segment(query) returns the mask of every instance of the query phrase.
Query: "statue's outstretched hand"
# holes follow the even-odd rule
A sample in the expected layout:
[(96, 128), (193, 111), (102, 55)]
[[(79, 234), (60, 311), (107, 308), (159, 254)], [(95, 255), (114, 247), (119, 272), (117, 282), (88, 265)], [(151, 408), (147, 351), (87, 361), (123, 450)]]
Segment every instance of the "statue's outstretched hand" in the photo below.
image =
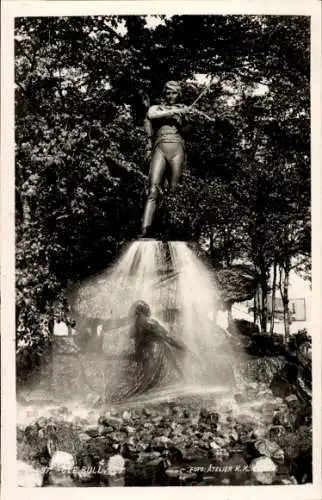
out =
[(203, 118), (207, 121), (212, 122), (216, 122), (216, 118), (208, 115), (208, 114), (196, 108), (189, 107), (189, 115), (192, 116), (199, 116)]
[(185, 105), (175, 106), (175, 114), (182, 115), (188, 114), (190, 109), (188, 106)]

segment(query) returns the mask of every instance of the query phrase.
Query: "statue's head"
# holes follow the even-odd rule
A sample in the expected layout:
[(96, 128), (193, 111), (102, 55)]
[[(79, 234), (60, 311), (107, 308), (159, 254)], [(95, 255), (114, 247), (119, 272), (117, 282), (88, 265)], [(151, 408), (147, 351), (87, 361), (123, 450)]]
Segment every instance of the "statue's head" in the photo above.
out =
[(178, 101), (179, 98), (181, 93), (181, 87), (179, 83), (179, 82), (174, 81), (170, 81), (165, 84), (164, 88), (164, 92), (165, 98), (168, 104), (173, 104)]
[(135, 302), (131, 305), (130, 312), (129, 314), (131, 318), (136, 319), (136, 318), (149, 317), (151, 314), (151, 310), (149, 305), (143, 300), (139, 300)]

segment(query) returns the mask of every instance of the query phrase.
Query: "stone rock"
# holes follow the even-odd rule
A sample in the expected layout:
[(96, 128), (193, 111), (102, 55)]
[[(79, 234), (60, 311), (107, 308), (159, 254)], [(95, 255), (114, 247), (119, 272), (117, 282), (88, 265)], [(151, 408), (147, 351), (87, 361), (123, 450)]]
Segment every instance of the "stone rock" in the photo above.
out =
[(118, 455), (111, 456), (108, 461), (107, 466), (107, 472), (110, 477), (124, 474), (125, 470), (125, 461), (123, 457), (121, 455), (117, 454)]
[(58, 412), (62, 414), (67, 415), (69, 411), (67, 407), (65, 406), (61, 406), (58, 410)]
[(252, 486), (258, 484), (255, 479), (251, 478), (249, 479), (244, 481), (243, 485), (246, 486)]
[(133, 435), (137, 433), (135, 432), (137, 432), (135, 427), (133, 426), (127, 425), (125, 428), (126, 431), (128, 435)]
[(74, 481), (70, 475), (58, 470), (51, 470), (48, 475), (47, 482), (46, 486), (63, 487), (74, 487), (75, 485)]
[(247, 413), (242, 413), (238, 415), (236, 419), (238, 424), (239, 424), (251, 430), (256, 422), (255, 416)]
[(258, 400), (263, 399), (268, 400), (272, 400), (274, 396), (273, 395), (272, 391), (270, 389), (266, 388), (266, 389), (259, 391), (256, 396)]
[(268, 457), (259, 457), (251, 461), (250, 468), (253, 477), (258, 483), (262, 484), (269, 485), (273, 483), (277, 472), (277, 467), (275, 463)]
[(107, 417), (108, 425), (115, 426), (116, 428), (120, 427), (123, 423), (123, 422), (122, 418), (114, 416), (110, 415), (112, 416)]
[(152, 431), (154, 428), (154, 424), (151, 422), (145, 422), (143, 425), (144, 429), (149, 430), (147, 431)]
[(173, 467), (171, 468), (167, 468), (165, 472), (166, 475), (171, 478), (175, 478), (180, 476), (180, 468), (177, 468)]
[(101, 396), (100, 396), (96, 394), (91, 393), (86, 396), (86, 402), (88, 406), (93, 407), (98, 406), (100, 403), (101, 405)]
[(86, 419), (82, 418), (79, 416), (75, 416), (73, 420), (73, 423), (75, 427), (83, 428), (84, 427), (89, 425), (89, 421)]
[(44, 439), (45, 437), (45, 433), (44, 429), (39, 429), (38, 433), (38, 437), (41, 439)]
[[(206, 486), (222, 484), (229, 484), (226, 482), (227, 483), (223, 483), (219, 480), (218, 475), (203, 475), (202, 480), (202, 481), (198, 483), (201, 486)], [(227, 479), (225, 478), (224, 478), (225, 480)]]
[(152, 445), (156, 447), (164, 448), (168, 448), (170, 444), (173, 444), (169, 437), (162, 435), (164, 436), (158, 436), (153, 439)]
[(208, 432), (204, 432), (201, 437), (203, 441), (210, 441), (208, 440), (214, 439), (214, 434), (212, 432), (206, 431)]
[(67, 474), (71, 473), (71, 472), (75, 465), (75, 462), (73, 457), (70, 453), (63, 451), (59, 451), (59, 450), (54, 453), (54, 454), (51, 459), (49, 465), (49, 469), (63, 472)]
[(284, 463), (285, 459), (285, 455), (284, 451), (280, 448), (273, 453), (271, 458), (278, 464), (280, 465), (280, 464)]
[(91, 438), (95, 438), (99, 436), (99, 431), (98, 427), (89, 427), (85, 429), (84, 428), (84, 432), (90, 436)]
[(239, 441), (238, 440), (238, 436), (239, 438), (237, 431), (234, 429), (233, 428), (230, 432), (229, 437), (235, 442)]
[(136, 462), (129, 462), (129, 463), (126, 469), (126, 486), (155, 486), (164, 484), (166, 480), (167, 476), (165, 475), (163, 459), (164, 458), (160, 457), (150, 462), (140, 464)]
[(217, 463), (221, 463), (226, 460), (229, 456), (229, 451), (223, 448), (212, 448), (211, 450), (211, 454)]
[(235, 401), (240, 404), (241, 403), (243, 403), (247, 401), (247, 400), (246, 396), (242, 393), (236, 393), (234, 396)]
[(287, 485), (297, 485), (298, 483), (294, 476), (289, 477), (291, 478), (282, 478), (280, 482), (282, 483), (280, 484)]
[(87, 434), (84, 432), (82, 432), (78, 434), (78, 439), (83, 443), (87, 442), (87, 441), (91, 440), (91, 437)]
[(274, 439), (279, 437), (285, 435), (286, 430), (285, 429), (282, 425), (272, 425), (269, 429), (269, 433), (268, 431), (269, 437), (270, 439), (274, 440)]
[(273, 416), (275, 411), (279, 409), (279, 405), (275, 403), (277, 402), (272, 401), (268, 401), (264, 402), (261, 408), (261, 413), (269, 416)]
[(89, 483), (93, 482), (96, 475), (96, 473), (93, 467), (89, 466), (90, 467), (74, 467), (72, 475), (73, 479), (79, 483)]
[(27, 417), (29, 418), (33, 418), (38, 417), (39, 413), (38, 410), (32, 409), (34, 410), (28, 410), (26, 413)]
[(125, 479), (124, 475), (117, 475), (115, 476), (110, 476), (109, 479), (108, 483), (110, 487), (121, 487), (125, 486)]
[(280, 480), (280, 484), (286, 485), (290, 485), (293, 484), (291, 480), (287, 478), (283, 478)]
[(287, 404), (290, 409), (294, 409), (298, 408), (298, 407), (300, 403), (298, 398), (295, 394), (291, 394), (285, 398), (285, 400)]
[(131, 412), (126, 410), (125, 410), (122, 415), (122, 419), (126, 421), (130, 420), (131, 418)]
[(250, 438), (249, 432), (248, 432), (245, 430), (238, 430), (238, 442), (242, 444), (243, 445), (247, 444), (249, 442), (253, 440)]
[(112, 438), (115, 443), (123, 443), (127, 438), (127, 433), (121, 431), (117, 431), (112, 433)]
[(179, 479), (180, 483), (185, 484), (194, 481), (196, 481), (197, 477), (197, 474), (193, 472), (180, 472)]
[(199, 428), (201, 423), (210, 425), (212, 426), (217, 424), (219, 419), (219, 415), (217, 412), (211, 411), (206, 410), (208, 409), (202, 408), (201, 407), (199, 414)]
[(204, 459), (205, 452), (204, 451), (199, 449), (192, 446), (193, 447), (186, 448), (182, 450), (181, 449), (182, 453), (184, 462), (197, 462)]
[(276, 413), (275, 414), (272, 421), (273, 425), (277, 425), (282, 426), (287, 429), (291, 429), (292, 427), (292, 418), (289, 412), (284, 410), (281, 410)]
[(105, 435), (112, 431), (113, 429), (113, 428), (103, 425), (99, 425), (98, 430), (98, 435), (101, 436)]
[(39, 428), (45, 428), (48, 423), (48, 419), (44, 417), (40, 417), (37, 421), (37, 424)]
[(245, 389), (246, 398), (249, 400), (253, 400), (256, 396), (259, 391), (258, 390), (258, 384), (256, 383), (251, 383), (247, 385)]
[(107, 426), (108, 424), (108, 420), (105, 415), (106, 414), (101, 414), (98, 419), (97, 423), (98, 425), (102, 425)]
[(44, 477), (42, 471), (35, 468), (31, 465), (18, 459), (16, 463), (17, 467), (17, 486), (20, 487), (34, 488), (35, 487), (43, 487)]
[(162, 420), (163, 417), (161, 416), (154, 416), (152, 419), (153, 424), (156, 426), (158, 426)]
[(275, 401), (277, 405), (281, 406), (284, 402), (283, 398), (281, 397), (275, 397)]
[(92, 426), (97, 425), (97, 412), (93, 410), (90, 410), (87, 414), (87, 416), (86, 417), (89, 422), (90, 425)]
[(138, 457), (137, 460), (138, 463), (146, 463), (159, 458), (161, 456), (160, 452), (154, 451), (152, 452), (141, 452)]
[(261, 439), (265, 437), (267, 433), (267, 428), (266, 426), (264, 427), (257, 427), (253, 429), (252, 434), (256, 439)]
[(220, 450), (221, 448), (217, 442), (216, 441), (212, 441), (210, 444), (211, 449), (214, 450)]
[(222, 448), (228, 445), (230, 442), (229, 436), (224, 437), (222, 436), (216, 436), (213, 442), (215, 442), (218, 446)]
[(278, 452), (282, 451), (280, 447), (276, 442), (267, 440), (268, 439), (262, 439), (255, 442), (255, 447), (259, 454), (265, 456), (272, 458), (276, 454), (278, 454)]
[(25, 432), (24, 434), (24, 429), (19, 427), (17, 427), (17, 440), (18, 442), (22, 442), (24, 438)]
[(145, 451), (149, 449), (150, 447), (150, 442), (148, 441), (144, 441), (140, 440), (140, 441), (136, 443), (136, 447), (139, 452)]
[(30, 444), (36, 444), (38, 440), (38, 432), (39, 430), (37, 426), (35, 425), (29, 425), (25, 428), (24, 433), (26, 442), (27, 442)]

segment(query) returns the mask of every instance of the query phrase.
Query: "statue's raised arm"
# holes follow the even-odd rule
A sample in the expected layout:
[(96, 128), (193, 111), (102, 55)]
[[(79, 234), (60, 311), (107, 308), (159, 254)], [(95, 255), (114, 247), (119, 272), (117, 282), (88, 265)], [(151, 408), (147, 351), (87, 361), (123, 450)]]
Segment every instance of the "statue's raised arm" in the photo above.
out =
[(178, 116), (180, 116), (188, 112), (188, 107), (186, 106), (180, 105), (182, 106), (176, 105), (168, 106), (162, 105), (154, 105), (149, 108), (149, 109), (147, 113), (147, 118), (150, 120), (156, 120), (164, 118), (174, 118)]

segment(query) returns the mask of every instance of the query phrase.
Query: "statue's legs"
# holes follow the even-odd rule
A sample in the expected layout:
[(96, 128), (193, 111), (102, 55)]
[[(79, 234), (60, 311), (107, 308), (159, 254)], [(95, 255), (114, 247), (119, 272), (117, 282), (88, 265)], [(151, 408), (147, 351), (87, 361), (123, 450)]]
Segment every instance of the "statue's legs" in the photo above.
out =
[(171, 169), (170, 188), (172, 192), (174, 192), (181, 178), (185, 162), (185, 150), (183, 144), (172, 144), (168, 146), (176, 146), (174, 154), (168, 156), (168, 161)]
[(166, 165), (166, 159), (161, 149), (158, 147), (156, 147), (151, 162), (149, 177), (149, 189), (147, 201), (145, 207), (143, 219), (142, 224), (142, 235), (144, 236), (152, 224), (156, 208), (157, 201), (160, 191), (160, 187), (165, 173)]
[(142, 225), (142, 235), (144, 236), (152, 225), (158, 199), (161, 189), (161, 187), (166, 171), (167, 164), (170, 168), (170, 176), (169, 183), (171, 191), (174, 191), (181, 177), (185, 161), (185, 150), (182, 143), (160, 143), (155, 149), (152, 159), (150, 168), (149, 193), (145, 208)]

